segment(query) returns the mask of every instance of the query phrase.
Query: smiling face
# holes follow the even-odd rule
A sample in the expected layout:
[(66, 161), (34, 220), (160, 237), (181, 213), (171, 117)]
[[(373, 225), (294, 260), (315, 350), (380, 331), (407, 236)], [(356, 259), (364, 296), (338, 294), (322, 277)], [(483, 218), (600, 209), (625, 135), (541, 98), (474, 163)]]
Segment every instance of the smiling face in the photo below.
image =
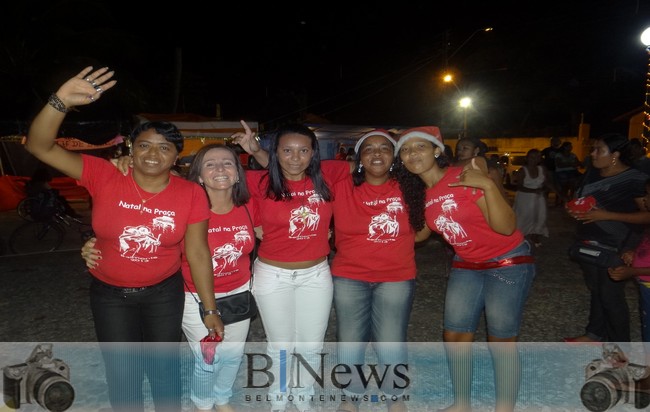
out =
[(206, 190), (231, 190), (235, 183), (239, 180), (237, 162), (231, 151), (224, 148), (213, 148), (206, 152), (202, 160), (200, 167), (200, 171), (199, 182), (205, 186)]
[(167, 140), (154, 129), (148, 129), (140, 133), (135, 139), (132, 146), (133, 154), (133, 166), (135, 170), (149, 176), (154, 176), (163, 174), (167, 175), (173, 166), (178, 156), (178, 152), (175, 145)]
[(314, 153), (311, 144), (311, 139), (307, 136), (296, 133), (290, 133), (284, 135), (279, 138), (276, 154), (277, 154), (278, 161), (283, 174), (286, 179), (296, 181), (305, 178), (305, 171), (309, 166)]
[(360, 158), (360, 162), (365, 170), (366, 175), (366, 179), (373, 178), (382, 178), (387, 179), (389, 170), (393, 162), (394, 150), (393, 144), (384, 136), (374, 135), (366, 138), (361, 145), (359, 149)]
[(440, 152), (442, 150), (429, 141), (419, 137), (413, 137), (404, 142), (399, 151), (399, 156), (404, 165), (410, 172), (418, 175), (426, 172), (437, 166), (435, 154)]

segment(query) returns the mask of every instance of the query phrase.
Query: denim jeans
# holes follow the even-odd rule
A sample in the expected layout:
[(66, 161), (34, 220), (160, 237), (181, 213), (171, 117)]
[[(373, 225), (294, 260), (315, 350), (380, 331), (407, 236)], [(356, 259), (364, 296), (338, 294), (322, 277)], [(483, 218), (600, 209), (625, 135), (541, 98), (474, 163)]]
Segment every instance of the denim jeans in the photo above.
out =
[[(380, 388), (386, 395), (398, 395), (402, 393), (401, 385), (402, 379), (394, 377), (395, 368), (404, 369), (397, 365), (407, 365), (408, 359), (406, 340), (414, 293), (415, 280), (392, 282), (367, 282), (334, 276), (334, 303), (336, 312), (338, 351), (338, 363), (348, 365), (353, 372), (348, 386), (342, 391), (352, 399), (357, 395), (361, 395), (366, 392), (359, 374), (363, 373), (368, 376), (368, 364), (360, 370), (354, 365), (364, 365), (367, 344), (371, 341), (377, 357), (376, 365), (388, 369), (387, 377)], [(379, 371), (380, 376), (384, 371)]]
[[(310, 400), (314, 392), (314, 378), (295, 362), (294, 353), (303, 356), (311, 368), (316, 372), (320, 367), (320, 357), (331, 311), (333, 288), (329, 264), (326, 260), (310, 268), (291, 270), (279, 268), (262, 262), (257, 259), (254, 264), (254, 280), (253, 291), (267, 337), (267, 354), (273, 362), (269, 371), (275, 378), (268, 391), (273, 410), (284, 410), (288, 401), (288, 396), (293, 394), (293, 402), (299, 411), (310, 409)], [(291, 371), (292, 360), (296, 367)]]
[[(458, 268), (452, 268), (447, 286), (445, 298), (444, 321), (444, 330), (466, 333), (476, 333), (482, 312), (485, 311), (488, 335), (499, 338), (510, 338), (518, 335), (524, 306), (536, 272), (535, 263), (499, 267), (495, 269), (474, 270)], [(528, 241), (524, 241), (518, 246), (503, 255), (491, 259), (496, 261), (517, 256), (530, 255), (530, 245)]]
[[(182, 327), (194, 357), (194, 364), (190, 395), (191, 400), (198, 409), (206, 410), (211, 409), (214, 405), (218, 406), (228, 404), (233, 392), (232, 388), (238, 373), (242, 359), (250, 324), (250, 319), (235, 323), (225, 325), (223, 341), (217, 345), (213, 364), (207, 365), (203, 360), (199, 342), (208, 332), (199, 314), (198, 305), (192, 293), (186, 292)], [(247, 282), (240, 287), (227, 293), (215, 293), (216, 298), (244, 291), (249, 289), (249, 283)]]
[(181, 411), (181, 394), (180, 361), (179, 355), (184, 298), (182, 277), (180, 271), (167, 279), (142, 291), (124, 294), (111, 286), (93, 278), (90, 288), (90, 302), (97, 336), (105, 363), (107, 383), (110, 403), (115, 411), (144, 411), (144, 402), (142, 389), (145, 373), (150, 383), (153, 400), (157, 411)]

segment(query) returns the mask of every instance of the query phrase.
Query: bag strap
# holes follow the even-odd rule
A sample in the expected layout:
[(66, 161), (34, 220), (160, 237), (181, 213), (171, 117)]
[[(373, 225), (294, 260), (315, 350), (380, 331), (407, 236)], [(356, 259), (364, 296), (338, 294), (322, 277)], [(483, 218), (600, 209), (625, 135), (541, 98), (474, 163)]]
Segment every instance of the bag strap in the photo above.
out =
[[(254, 225), (251, 215), (246, 205), (243, 206), (250, 221), (254, 236), (253, 237), (253, 249), (250, 255), (251, 259), (250, 260), (250, 268), (251, 276), (249, 282), (249, 286), (252, 286), (253, 272), (253, 264), (255, 259), (257, 255), (257, 240), (255, 236)], [(183, 281), (188, 292), (190, 291), (189, 287), (184, 277), (183, 276)], [(193, 293), (191, 293), (192, 296), (198, 305), (199, 302)]]

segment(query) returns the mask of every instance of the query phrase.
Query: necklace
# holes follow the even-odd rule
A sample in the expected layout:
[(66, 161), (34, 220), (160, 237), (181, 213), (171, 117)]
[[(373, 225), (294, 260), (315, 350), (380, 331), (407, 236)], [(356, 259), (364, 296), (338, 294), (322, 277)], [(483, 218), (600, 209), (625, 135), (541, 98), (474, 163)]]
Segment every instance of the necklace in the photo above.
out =
[[(148, 198), (145, 199), (138, 188), (138, 186), (133, 177), (131, 174), (133, 186), (138, 196), (141, 200), (141, 204), (143, 205), (147, 202), (159, 195), (166, 188), (169, 183), (169, 180), (167, 183), (160, 192), (158, 192)], [(140, 214), (144, 213), (143, 212), (143, 208), (140, 209)]]

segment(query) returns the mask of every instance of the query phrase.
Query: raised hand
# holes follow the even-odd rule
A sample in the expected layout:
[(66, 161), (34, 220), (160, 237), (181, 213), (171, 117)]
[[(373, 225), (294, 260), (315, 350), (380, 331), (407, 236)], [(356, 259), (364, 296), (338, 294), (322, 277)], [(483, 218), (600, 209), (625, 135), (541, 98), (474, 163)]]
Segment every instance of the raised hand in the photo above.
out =
[(86, 105), (95, 101), (101, 97), (102, 93), (113, 87), (118, 81), (110, 79), (114, 76), (114, 71), (110, 71), (105, 67), (94, 71), (92, 66), (88, 66), (75, 76), (67, 81), (57, 90), (56, 95), (68, 109), (72, 107)]
[(253, 155), (258, 152), (261, 148), (257, 134), (252, 132), (251, 128), (247, 124), (244, 120), (240, 120), (241, 125), (244, 129), (244, 132), (237, 132), (232, 135), (233, 143), (239, 144), (246, 152)]

